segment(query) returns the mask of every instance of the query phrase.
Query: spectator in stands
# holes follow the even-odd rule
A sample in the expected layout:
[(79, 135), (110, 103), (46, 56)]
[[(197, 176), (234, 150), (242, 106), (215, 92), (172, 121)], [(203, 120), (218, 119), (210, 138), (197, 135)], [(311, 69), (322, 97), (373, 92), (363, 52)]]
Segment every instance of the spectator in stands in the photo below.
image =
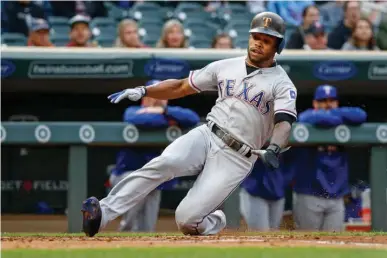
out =
[(319, 7), (321, 18), (322, 16), (322, 22), (327, 26), (333, 26), (337, 24), (342, 20), (344, 15), (343, 8), (344, 1), (342, 0), (338, 0), (326, 3)]
[(34, 18), (40, 18), (45, 19), (45, 14), (43, 9), (39, 6), (31, 1), (11, 1), (4, 3), (4, 8), (5, 8), (4, 12), (6, 24), (5, 26), (8, 33), (20, 33), (28, 36), (29, 32), (29, 28), (31, 25), (31, 20)]
[(289, 40), (286, 45), (287, 50), (288, 49), (301, 49), (303, 48), (305, 43), (304, 40), (304, 31), (310, 27), (313, 23), (319, 21), (320, 19), (320, 14), (318, 8), (314, 5), (310, 5), (306, 7), (305, 7), (302, 13), (302, 19), (303, 17), (302, 25), (297, 28), (291, 35)]
[(217, 49), (230, 49), (234, 48), (232, 38), (227, 34), (223, 33), (214, 37), (213, 41), (212, 42), (211, 47)]
[(137, 24), (134, 20), (128, 19), (124, 19), (119, 23), (118, 28), (118, 34), (119, 34), (116, 40), (115, 45), (117, 47), (138, 48), (142, 48), (146, 47), (140, 40), (138, 32), (138, 28)]
[(266, 11), (266, 5), (265, 1), (249, 0), (247, 0), (246, 3), (247, 6), (250, 12), (254, 14), (258, 14), (258, 13)]
[(376, 46), (376, 42), (373, 30), (373, 28), (372, 24), (368, 19), (362, 18), (358, 20), (354, 28), (352, 33), (352, 37), (343, 45), (342, 50), (378, 50), (380, 49)]
[(27, 44), (29, 46), (44, 47), (48, 47), (55, 46), (50, 42), (49, 33), (49, 26), (46, 20), (42, 19), (33, 19), (31, 23), (30, 30), (30, 31)]
[(328, 49), (327, 44), (327, 37), (324, 26), (319, 22), (318, 21), (314, 23), (313, 23), (309, 28), (305, 30), (304, 35), (305, 33), (304, 41), (305, 39), (305, 45), (304, 43), (303, 49), (308, 50), (326, 50)]
[(268, 1), (267, 6), (267, 10), (278, 14), (284, 19), (286, 23), (292, 26), (298, 26), (301, 24), (302, 20), (302, 15), (303, 11), (307, 6), (315, 4), (313, 3), (315, 2), (310, 0), (300, 1), (287, 1), (271, 0), (273, 1)]
[(59, 16), (66, 17), (70, 18), (78, 14), (88, 16), (93, 18), (96, 17), (103, 17), (107, 16), (107, 12), (105, 7), (103, 1), (80, 1), (50, 1), (52, 9), (53, 16)]
[(328, 47), (334, 49), (341, 49), (343, 45), (351, 36), (352, 30), (357, 22), (360, 18), (360, 2), (354, 1), (349, 1), (344, 3), (343, 9), (344, 11), (344, 20), (339, 23), (328, 36)]
[(377, 35), (377, 44), (379, 48), (383, 50), (387, 50), (387, 13), (384, 13), (381, 18), (381, 21), (379, 25), (379, 29)]
[(89, 43), (89, 42), (92, 35), (89, 26), (90, 19), (88, 17), (81, 15), (75, 15), (69, 22), (71, 28), (70, 33), (70, 42), (66, 45), (69, 47), (93, 47), (97, 45)]
[(177, 20), (173, 19), (166, 22), (163, 27), (161, 36), (159, 40), (156, 45), (157, 48), (186, 48), (188, 47), (188, 43), (185, 37), (184, 33), (184, 29), (183, 25)]

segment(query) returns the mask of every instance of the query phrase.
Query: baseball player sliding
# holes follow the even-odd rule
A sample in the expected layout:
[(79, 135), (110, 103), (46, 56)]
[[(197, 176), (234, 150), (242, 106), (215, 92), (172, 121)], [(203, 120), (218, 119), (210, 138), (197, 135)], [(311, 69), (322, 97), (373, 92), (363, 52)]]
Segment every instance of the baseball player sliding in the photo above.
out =
[[(146, 96), (158, 99), (175, 99), (205, 91), (219, 91), (216, 103), (207, 117), (208, 123), (195, 128), (170, 144), (159, 157), (153, 159), (141, 168), (131, 173), (117, 184), (110, 192), (108, 196), (100, 201), (94, 197), (87, 198), (82, 204), (83, 220), (83, 229), (87, 236), (93, 236), (110, 222), (134, 207), (153, 190), (162, 183), (176, 177), (198, 175), (197, 180), (177, 208), (175, 215), (177, 226), (184, 234), (195, 235), (210, 235), (219, 233), (226, 225), (225, 213), (217, 209), (248, 175), (258, 157), (270, 168), (275, 169), (279, 167), (278, 155), (287, 145), (292, 123), (296, 120), (296, 89), (284, 70), (274, 59), (276, 52), (280, 54), (284, 46), (285, 23), (282, 18), (275, 13), (263, 12), (254, 17), (251, 24), (247, 56), (216, 61), (199, 70), (191, 71), (188, 78), (180, 80), (166, 80), (153, 85), (127, 89), (109, 96), (112, 103), (117, 103), (127, 98), (132, 101), (137, 101)], [(270, 139), (270, 143), (266, 150), (259, 149)]]

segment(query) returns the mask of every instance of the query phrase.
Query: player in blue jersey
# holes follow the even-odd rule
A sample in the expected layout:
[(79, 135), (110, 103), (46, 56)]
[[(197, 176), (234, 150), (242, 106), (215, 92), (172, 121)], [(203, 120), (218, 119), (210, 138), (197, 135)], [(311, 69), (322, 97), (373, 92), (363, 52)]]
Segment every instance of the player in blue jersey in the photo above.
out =
[[(167, 100), (159, 100), (147, 97), (143, 97), (141, 106), (130, 106), (125, 110), (123, 120), (140, 128), (166, 128), (171, 125), (176, 125), (183, 128), (192, 127), (198, 124), (200, 120), (198, 115), (195, 112), (188, 109), (175, 106), (168, 106)], [(161, 190), (171, 190), (176, 184), (178, 179), (173, 179), (164, 183), (154, 190), (134, 208), (130, 210), (122, 216), (119, 229), (121, 231), (154, 232), (158, 216), (159, 208), (161, 197)], [(114, 186), (133, 171), (137, 170), (154, 158), (160, 155), (163, 149), (159, 148), (150, 147), (142, 148), (131, 148), (127, 147), (118, 152), (116, 162), (116, 166), (112, 171), (110, 178), (110, 183)], [(150, 80), (147, 85), (157, 84), (157, 80)]]
[(290, 184), (293, 174), (291, 165), (289, 166), (293, 149), (281, 155), (280, 160), (280, 167), (275, 170), (268, 169), (261, 160), (257, 160), (251, 173), (241, 185), (242, 188), (240, 192), (240, 211), (246, 222), (249, 229), (263, 231), (279, 229), (283, 215), (285, 204), (285, 192), (286, 186)]
[[(315, 147), (308, 147), (297, 149), (298, 157), (294, 162), (295, 179), (294, 192), (294, 201), (293, 208), (295, 219), (296, 227), (301, 230), (340, 231), (344, 230), (344, 218), (345, 214), (344, 201), (343, 197), (349, 193), (348, 176), (348, 156), (343, 146), (322, 145)], [(309, 109), (300, 114), (297, 122), (311, 124), (317, 127), (322, 127), (326, 128), (333, 127), (343, 124), (354, 125), (360, 125), (366, 121), (367, 115), (365, 111), (357, 107), (339, 107), (337, 91), (335, 87), (328, 85), (323, 85), (316, 88), (313, 104), (314, 109)]]

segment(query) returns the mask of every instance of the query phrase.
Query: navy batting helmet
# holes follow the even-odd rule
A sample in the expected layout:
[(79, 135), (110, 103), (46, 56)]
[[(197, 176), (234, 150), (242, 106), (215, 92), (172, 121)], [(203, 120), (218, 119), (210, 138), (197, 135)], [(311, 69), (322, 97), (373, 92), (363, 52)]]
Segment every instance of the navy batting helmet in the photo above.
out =
[(284, 38), (286, 27), (284, 20), (278, 15), (272, 12), (261, 12), (253, 18), (251, 23), (249, 33), (261, 33), (273, 36), (279, 39), (278, 40), (277, 52), (279, 55), (285, 46), (285, 42)]

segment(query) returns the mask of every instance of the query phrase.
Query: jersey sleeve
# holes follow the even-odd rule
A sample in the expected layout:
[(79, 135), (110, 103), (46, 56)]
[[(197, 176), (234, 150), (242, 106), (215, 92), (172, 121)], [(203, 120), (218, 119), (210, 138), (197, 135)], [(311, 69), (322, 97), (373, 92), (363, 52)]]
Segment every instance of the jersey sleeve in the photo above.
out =
[(217, 74), (218, 62), (213, 62), (201, 69), (191, 71), (189, 75), (189, 83), (192, 88), (199, 92), (204, 91), (217, 91)]
[(297, 90), (294, 85), (290, 82), (281, 82), (275, 86), (274, 91), (274, 114), (281, 113), (285, 113), (293, 116), (297, 119), (296, 103), (297, 95)]

